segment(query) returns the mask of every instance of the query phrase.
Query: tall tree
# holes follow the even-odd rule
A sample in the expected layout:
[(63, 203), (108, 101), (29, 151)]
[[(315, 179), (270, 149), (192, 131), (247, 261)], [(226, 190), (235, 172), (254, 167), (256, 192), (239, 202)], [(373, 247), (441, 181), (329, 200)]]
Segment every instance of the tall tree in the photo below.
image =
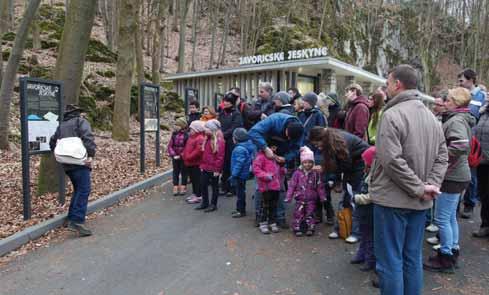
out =
[(31, 0), (28, 5), (25, 11), (15, 37), (14, 44), (9, 57), (4, 75), (1, 82), (0, 93), (0, 149), (8, 149), (9, 147), (8, 139), (9, 129), (9, 122), (11, 98), (12, 96), (17, 72), (24, 49), (26, 40), (28, 35), (29, 28), (36, 14), (36, 12), (40, 4), (41, 0)]
[[(69, 1), (69, 5), (66, 12), (66, 18), (58, 52), (58, 56), (54, 73), (54, 79), (62, 81), (64, 88), (64, 98), (65, 104), (78, 104), (81, 83), (83, 74), (84, 64), (91, 32), (93, 26), (97, 4), (97, 0), (85, 0), (83, 1)], [(38, 194), (41, 195), (47, 192), (54, 192), (58, 189), (57, 164), (52, 156), (43, 156), (41, 159), (40, 172), (38, 182)]]
[(215, 57), (214, 59), (215, 51), (215, 45), (217, 29), (217, 24), (218, 24), (217, 20), (216, 5), (217, 7), (216, 0), (210, 0), (208, 6), (209, 4), (209, 11), (210, 9), (209, 18), (210, 18), (209, 22), (211, 25), (211, 40), (210, 51), (209, 64), (208, 69), (212, 69), (213, 68)]
[(192, 21), (192, 45), (191, 66), (191, 71), (195, 71), (195, 57), (197, 41), (197, 29), (199, 18), (200, 11), (199, 0), (194, 0), (193, 4)]
[(159, 0), (158, 12), (157, 14), (154, 31), (153, 32), (153, 42), (152, 65), (152, 81), (155, 85), (160, 83), (160, 71), (161, 59), (163, 59), (162, 51), (163, 43), (165, 20), (166, 16), (167, 4), (167, 0)]
[(225, 13), (223, 13), (224, 17), (224, 26), (222, 34), (221, 54), (220, 55), (218, 63), (218, 68), (220, 65), (224, 65), (225, 61), (227, 42), (229, 31), (231, 15), (230, 6), (228, 2), (227, 1), (223, 3), (224, 7)]
[(192, 0), (182, 0), (180, 3), (181, 12), (180, 13), (180, 23), (179, 42), (179, 46), (178, 53), (179, 57), (178, 62), (178, 67), (177, 72), (179, 73), (184, 71), (185, 59), (185, 53), (186, 33), (185, 35), (186, 29), (186, 21), (189, 5), (191, 1)]
[(125, 141), (129, 140), (130, 130), (129, 131), (130, 108), (130, 94), (132, 82), (134, 66), (135, 39), (134, 36), (137, 30), (137, 17), (135, 14), (139, 0), (120, 0), (119, 13), (118, 45), (119, 53), (117, 63), (115, 97), (112, 134), (112, 138), (119, 141)]
[[(8, 0), (0, 0), (0, 52), (0, 56), (3, 56), (2, 42), (1, 41), (3, 39), (3, 35), (9, 30), (9, 24), (8, 20), (9, 16), (8, 13), (8, 9), (9, 3), (8, 5)], [(0, 81), (2, 81), (3, 71), (3, 57), (0, 57)]]

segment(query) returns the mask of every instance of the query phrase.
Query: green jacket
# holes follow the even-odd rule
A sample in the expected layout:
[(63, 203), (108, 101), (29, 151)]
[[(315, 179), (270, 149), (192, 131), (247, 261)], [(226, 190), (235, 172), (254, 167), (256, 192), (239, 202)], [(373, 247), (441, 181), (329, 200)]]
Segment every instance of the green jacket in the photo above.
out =
[(375, 145), (376, 140), (376, 136), (379, 123), (381, 119), (383, 113), (383, 109), (379, 111), (378, 115), (378, 119), (375, 125), (373, 121), (373, 112), (371, 115), (369, 122), (367, 131), (369, 144), (374, 145)]

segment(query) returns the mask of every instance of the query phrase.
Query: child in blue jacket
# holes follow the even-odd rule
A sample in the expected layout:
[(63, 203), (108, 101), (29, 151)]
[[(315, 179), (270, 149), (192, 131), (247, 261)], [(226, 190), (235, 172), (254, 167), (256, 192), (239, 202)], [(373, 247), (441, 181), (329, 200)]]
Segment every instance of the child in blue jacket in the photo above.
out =
[(236, 210), (232, 214), (232, 218), (238, 218), (246, 216), (246, 181), (249, 177), (252, 160), (256, 152), (255, 146), (249, 138), (248, 133), (245, 128), (236, 128), (233, 133), (233, 141), (235, 145), (231, 157), (231, 172), (230, 183), (236, 189), (237, 199)]

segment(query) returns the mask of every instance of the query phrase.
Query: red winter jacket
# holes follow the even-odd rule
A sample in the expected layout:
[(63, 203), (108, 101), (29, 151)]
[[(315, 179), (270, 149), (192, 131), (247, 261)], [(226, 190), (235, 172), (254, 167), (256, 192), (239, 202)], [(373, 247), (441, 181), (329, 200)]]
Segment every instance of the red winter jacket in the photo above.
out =
[(346, 115), (345, 124), (345, 129), (346, 131), (355, 135), (364, 140), (366, 135), (370, 115), (369, 110), (369, 102), (367, 98), (363, 96), (358, 96), (355, 100), (351, 102), (351, 106), (350, 106)]
[(212, 152), (211, 142), (211, 138), (208, 137), (205, 144), (203, 153), (202, 160), (199, 167), (203, 170), (209, 172), (214, 172), (221, 173), (223, 168), (224, 163), (225, 151), (225, 142), (221, 133), (217, 140), (217, 149), (216, 153)]
[(263, 152), (259, 152), (256, 157), (252, 164), (253, 172), (256, 178), (257, 185), (260, 192), (271, 191), (280, 191), (281, 187), (281, 181), (285, 173), (285, 168), (281, 167), (276, 161), (267, 158)]
[(204, 141), (205, 137), (205, 133), (197, 133), (191, 135), (188, 139), (182, 154), (182, 157), (184, 161), (185, 166), (190, 167), (199, 166), (202, 160), (203, 151), (202, 150), (202, 145)]

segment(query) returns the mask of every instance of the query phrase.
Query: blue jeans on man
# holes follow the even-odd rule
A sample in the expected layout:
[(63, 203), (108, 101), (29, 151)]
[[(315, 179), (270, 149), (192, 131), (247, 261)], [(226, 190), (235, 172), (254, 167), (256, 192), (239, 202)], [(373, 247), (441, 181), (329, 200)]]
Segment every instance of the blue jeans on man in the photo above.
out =
[(70, 179), (72, 183), (74, 189), (69, 208), (68, 216), (68, 220), (76, 223), (83, 224), (85, 220), (87, 210), (88, 200), (91, 190), (91, 169), (85, 166), (81, 166), (74, 169), (66, 171), (66, 173)]
[(464, 206), (467, 207), (474, 208), (479, 200), (477, 185), (477, 168), (471, 168), (471, 180), (469, 186), (464, 195)]
[(422, 250), (425, 220), (426, 220), (426, 211), (385, 207), (375, 204), (374, 207), (374, 248), (376, 259), (376, 267), (379, 279), (381, 294), (388, 295), (413, 295), (422, 294), (423, 284)]
[(437, 199), (437, 204), (435, 216), (435, 222), (439, 229), (439, 232), (441, 248), (440, 247), (441, 252), (448, 255), (452, 255), (452, 249), (459, 249), (459, 229), (457, 221), (457, 208), (460, 196), (460, 193), (447, 193), (443, 192)]

